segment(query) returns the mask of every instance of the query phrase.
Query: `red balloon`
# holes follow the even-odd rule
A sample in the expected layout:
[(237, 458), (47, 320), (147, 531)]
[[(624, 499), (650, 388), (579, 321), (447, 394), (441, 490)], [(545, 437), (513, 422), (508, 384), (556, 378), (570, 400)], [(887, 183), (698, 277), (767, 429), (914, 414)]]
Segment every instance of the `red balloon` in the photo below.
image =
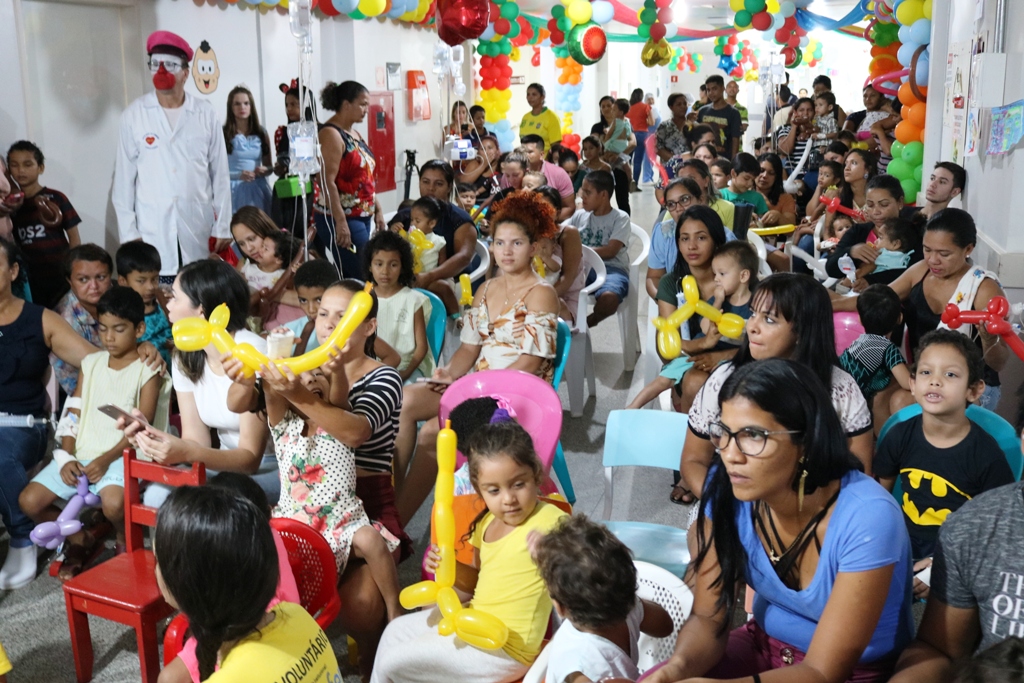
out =
[(494, 57), (494, 65), (499, 67), (508, 65), (510, 60), (509, 55), (503, 54)]
[(535, 67), (540, 67), (541, 61), (541, 57), (539, 51), (533, 53), (531, 60), (531, 64)]
[(664, 38), (666, 34), (666, 29), (663, 23), (658, 22), (650, 25), (650, 39), (656, 43)]
[(723, 46), (723, 55), (730, 55), (734, 54), (735, 50), (735, 46), (730, 44), (726, 44), (728, 45)]
[(485, 78), (481, 80), (481, 85), (483, 90), (488, 90), (494, 87), (494, 81), (491, 79)]
[(325, 15), (331, 17), (338, 16), (340, 13), (333, 7), (333, 3), (329, 0), (319, 5), (320, 11)]
[(561, 45), (565, 40), (565, 34), (561, 31), (556, 29), (550, 32), (550, 39), (552, 45)]
[(511, 77), (513, 72), (511, 66), (500, 67), (500, 72), (502, 77), (509, 78)]
[(787, 41), (787, 45), (795, 50), (795, 49), (799, 47), (800, 43), (800, 39), (796, 34), (792, 34)]
[(502, 77), (495, 80), (495, 87), (499, 90), (506, 90), (510, 88), (510, 79)]
[(668, 24), (672, 22), (673, 14), (672, 9), (666, 6), (661, 9), (657, 12), (658, 21), (665, 24)]
[(465, 41), (477, 38), (486, 30), (489, 17), (489, 2), (485, 0), (437, 0), (435, 11), (435, 21), (439, 37), (450, 46), (457, 46)]
[(775, 41), (780, 44), (785, 44), (788, 39), (789, 35), (789, 31), (784, 28), (779, 28), (775, 33)]
[(754, 15), (751, 24), (755, 30), (766, 31), (772, 24), (772, 18), (765, 10)]
[(494, 30), (496, 34), (501, 35), (505, 35), (511, 31), (511, 25), (508, 19), (502, 18), (498, 18), (494, 23)]
[(490, 67), (493, 62), (493, 57), (489, 56), (482, 56), (480, 59), (480, 63), (481, 67)]
[(733, 35), (729, 36), (728, 41), (727, 41), (729, 45), (733, 45), (737, 44), (738, 40), (737, 36), (736, 35)]

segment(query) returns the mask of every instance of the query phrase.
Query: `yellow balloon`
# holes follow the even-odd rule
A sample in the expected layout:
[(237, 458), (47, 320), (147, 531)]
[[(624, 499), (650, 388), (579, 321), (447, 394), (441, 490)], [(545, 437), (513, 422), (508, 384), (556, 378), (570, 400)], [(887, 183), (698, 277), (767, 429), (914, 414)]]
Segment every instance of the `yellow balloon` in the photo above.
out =
[(769, 14), (775, 14), (780, 11), (780, 7), (779, 0), (767, 0), (767, 6), (766, 8)]
[(933, 8), (933, 0), (923, 0), (922, 12), (925, 19), (932, 20)]
[(716, 318), (720, 318), (721, 314), (719, 310), (702, 300), (696, 302), (696, 313), (700, 316), (717, 322)]
[(591, 20), (592, 12), (592, 5), (586, 0), (572, 0), (566, 10), (566, 15), (576, 24), (583, 24)]
[(517, 62), (521, 59), (521, 54), (520, 50), (518, 46), (513, 46), (509, 56), (511, 61)]
[(744, 0), (730, 0), (730, 9), (735, 12), (737, 12), (745, 9), (745, 4)]
[(508, 639), (508, 627), (493, 615), (471, 608), (467, 608), (459, 612), (455, 618), (455, 630), (458, 637), (470, 645), (482, 649), (496, 650), (502, 648)]
[(717, 324), (720, 333), (726, 337), (736, 339), (742, 336), (745, 325), (745, 320), (737, 314), (731, 313), (727, 313), (722, 315)]
[(682, 286), (685, 302), (697, 302), (700, 298), (700, 294), (698, 285), (696, 279), (692, 275), (688, 275), (683, 278)]
[(464, 273), (459, 277), (459, 282), (461, 290), (461, 294), (459, 302), (461, 306), (470, 306), (473, 301), (472, 283), (468, 274)]
[(455, 590), (451, 587), (442, 587), (438, 590), (437, 599), (438, 608), (445, 617), (452, 617), (458, 614), (463, 608), (460, 600)]
[(226, 305), (222, 304), (215, 308), (208, 321), (198, 318), (186, 318), (175, 323), (172, 328), (172, 335), (178, 348), (185, 350), (200, 350), (212, 341), (221, 353), (230, 353), (242, 362), (244, 376), (251, 377), (263, 365), (268, 365), (272, 362), (280, 369), (288, 368), (295, 375), (320, 367), (330, 358), (333, 346), (342, 347), (355, 330), (365, 319), (372, 307), (373, 301), (367, 290), (354, 294), (344, 316), (329, 337), (319, 348), (296, 357), (271, 361), (249, 344), (238, 344), (225, 329), (231, 313)]
[(409, 242), (413, 253), (414, 264), (413, 269), (415, 274), (419, 274), (423, 269), (421, 258), (423, 253), (429, 250), (433, 245), (420, 229), (413, 227), (407, 232), (401, 229), (399, 234)]
[(661, 357), (667, 360), (672, 360), (681, 356), (681, 337), (678, 326), (672, 326), (668, 319), (658, 316), (653, 319), (652, 323), (658, 331), (656, 339), (658, 352)]
[(414, 609), (428, 605), (436, 602), (439, 586), (433, 581), (422, 581), (407, 587), (400, 592), (400, 604), (406, 609)]
[(386, 7), (386, 0), (359, 0), (358, 8), (362, 13), (368, 17), (378, 16), (383, 13)]

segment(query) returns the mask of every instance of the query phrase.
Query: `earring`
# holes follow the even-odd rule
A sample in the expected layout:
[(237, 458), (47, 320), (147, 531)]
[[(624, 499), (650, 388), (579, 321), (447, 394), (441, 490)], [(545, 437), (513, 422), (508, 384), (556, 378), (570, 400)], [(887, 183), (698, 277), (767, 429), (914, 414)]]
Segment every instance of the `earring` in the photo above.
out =
[(866, 179), (870, 178), (869, 177), (869, 174), (865, 174), (864, 177)]
[[(802, 512), (803, 504), (805, 493), (805, 484), (808, 473), (807, 469), (804, 467), (800, 476), (798, 491), (798, 512)], [(804, 458), (801, 456), (800, 464), (804, 465)]]

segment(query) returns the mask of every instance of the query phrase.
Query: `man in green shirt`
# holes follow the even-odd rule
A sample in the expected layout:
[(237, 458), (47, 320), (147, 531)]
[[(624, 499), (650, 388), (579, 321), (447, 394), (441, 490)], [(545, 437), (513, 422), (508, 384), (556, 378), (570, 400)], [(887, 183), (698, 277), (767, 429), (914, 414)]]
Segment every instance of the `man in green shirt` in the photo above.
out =
[(741, 128), (744, 135), (748, 126), (748, 111), (746, 107), (737, 102), (737, 97), (739, 93), (739, 83), (733, 80), (728, 82), (725, 87), (726, 98), (726, 102), (740, 113), (742, 125)]

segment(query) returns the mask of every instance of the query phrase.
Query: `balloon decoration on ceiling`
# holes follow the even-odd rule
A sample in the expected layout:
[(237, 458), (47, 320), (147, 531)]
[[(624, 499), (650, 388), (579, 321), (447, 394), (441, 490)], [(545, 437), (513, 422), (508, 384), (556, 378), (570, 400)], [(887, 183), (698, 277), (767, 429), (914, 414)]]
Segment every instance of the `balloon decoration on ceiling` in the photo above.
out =
[(694, 74), (699, 73), (703, 59), (703, 55), (696, 53), (692, 53), (681, 47), (673, 48), (673, 57), (669, 64), (670, 71), (688, 71)]

